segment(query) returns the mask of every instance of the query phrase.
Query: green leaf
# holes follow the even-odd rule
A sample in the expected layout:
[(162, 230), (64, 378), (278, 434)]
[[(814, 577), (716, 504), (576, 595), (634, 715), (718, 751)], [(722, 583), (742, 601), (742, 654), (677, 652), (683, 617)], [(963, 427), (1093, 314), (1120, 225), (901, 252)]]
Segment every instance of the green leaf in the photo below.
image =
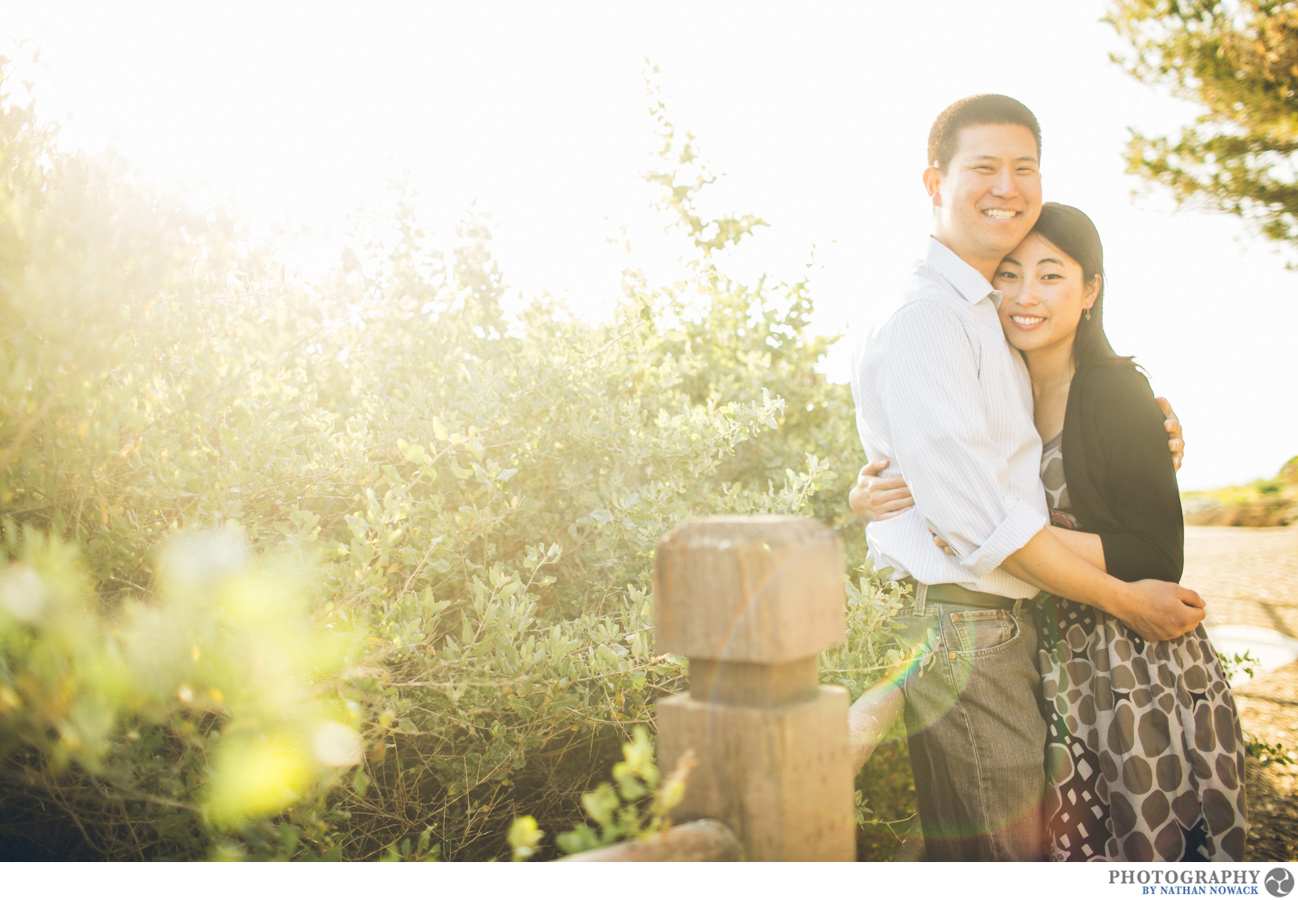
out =
[(600, 825), (608, 825), (612, 823), (614, 814), (619, 805), (619, 799), (613, 788), (608, 783), (602, 783), (594, 791), (583, 794), (582, 803), (591, 819)]
[(522, 861), (528, 859), (534, 854), (545, 834), (538, 826), (535, 818), (529, 815), (516, 818), (511, 826), (508, 836), (508, 842), (512, 849), (512, 861)]

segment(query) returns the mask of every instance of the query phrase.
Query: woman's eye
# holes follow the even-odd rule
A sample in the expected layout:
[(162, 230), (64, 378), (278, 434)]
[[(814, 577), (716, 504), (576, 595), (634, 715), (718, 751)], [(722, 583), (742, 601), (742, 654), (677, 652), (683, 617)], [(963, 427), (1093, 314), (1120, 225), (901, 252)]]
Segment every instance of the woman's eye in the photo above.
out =
[(1012, 279), (1015, 277), (1014, 273), (1003, 271), (998, 273), (993, 277), (996, 279)]

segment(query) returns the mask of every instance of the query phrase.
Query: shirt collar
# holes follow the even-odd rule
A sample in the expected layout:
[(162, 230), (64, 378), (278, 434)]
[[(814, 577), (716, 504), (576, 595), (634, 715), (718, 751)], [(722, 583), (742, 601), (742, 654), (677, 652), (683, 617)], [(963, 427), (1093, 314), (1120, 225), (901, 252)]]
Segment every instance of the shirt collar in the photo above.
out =
[(935, 237), (930, 236), (924, 262), (934, 269), (970, 304), (975, 304), (990, 295), (994, 306), (1000, 299), (1000, 293), (975, 269)]

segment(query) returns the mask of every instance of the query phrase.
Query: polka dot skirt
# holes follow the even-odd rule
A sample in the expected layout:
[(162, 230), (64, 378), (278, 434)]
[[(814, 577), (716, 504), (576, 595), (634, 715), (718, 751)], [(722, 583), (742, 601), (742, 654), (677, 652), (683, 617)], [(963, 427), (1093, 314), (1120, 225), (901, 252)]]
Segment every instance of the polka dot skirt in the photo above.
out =
[[(1043, 712), (1047, 726), (1046, 855), (1053, 860), (1157, 861), (1239, 861), (1245, 849), (1244, 745), (1234, 700), (1218, 656), (1202, 627), (1174, 641), (1147, 642), (1113, 617), (1086, 605), (1051, 596), (1043, 603), (1040, 617)], [(1077, 527), (1067, 510), (1067, 490), (1064, 482), (1058, 437), (1043, 447), (1043, 482), (1052, 501), (1052, 523), (1066, 527)]]
[(1047, 723), (1047, 858), (1059, 860), (1226, 861), (1243, 859), (1246, 827), (1243, 742), (1234, 701), (1216, 653), (1201, 627), (1176, 641), (1146, 642), (1112, 617), (1081, 604), (1052, 597), (1042, 607), (1043, 712)]

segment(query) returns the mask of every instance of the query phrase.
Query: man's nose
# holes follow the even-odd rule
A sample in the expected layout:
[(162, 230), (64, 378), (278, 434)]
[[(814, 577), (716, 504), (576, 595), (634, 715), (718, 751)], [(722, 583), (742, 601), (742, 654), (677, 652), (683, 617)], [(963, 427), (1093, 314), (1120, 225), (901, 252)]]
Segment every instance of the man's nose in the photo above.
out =
[(1018, 185), (1011, 168), (1004, 168), (997, 172), (993, 182), (993, 191), (998, 196), (1012, 196), (1018, 192)]

